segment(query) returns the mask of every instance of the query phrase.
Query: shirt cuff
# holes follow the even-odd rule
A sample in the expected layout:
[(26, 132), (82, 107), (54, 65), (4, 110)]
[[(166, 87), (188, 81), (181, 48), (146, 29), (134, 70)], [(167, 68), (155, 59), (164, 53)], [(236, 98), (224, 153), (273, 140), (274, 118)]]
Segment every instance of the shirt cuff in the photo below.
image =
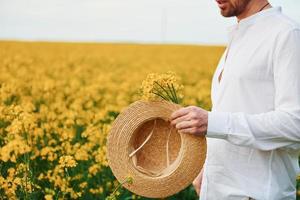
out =
[(211, 138), (215, 138), (226, 139), (230, 129), (229, 126), (229, 121), (230, 113), (224, 112), (210, 112), (209, 110), (208, 115), (208, 123), (207, 132), (206, 136)]

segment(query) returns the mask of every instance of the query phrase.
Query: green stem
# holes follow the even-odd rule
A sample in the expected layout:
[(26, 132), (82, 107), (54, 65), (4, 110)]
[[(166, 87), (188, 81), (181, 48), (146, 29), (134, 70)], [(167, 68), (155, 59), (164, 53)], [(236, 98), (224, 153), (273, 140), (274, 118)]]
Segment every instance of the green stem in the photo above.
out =
[(56, 194), (55, 200), (59, 200), (58, 199), (60, 191), (58, 191), (57, 196)]
[[(176, 98), (176, 92), (174, 92), (175, 94), (173, 94), (173, 90), (172, 89), (168, 83), (167, 82), (168, 89), (170, 90), (170, 94), (171, 93), (174, 100), (173, 102), (176, 103), (178, 103), (178, 99)], [(172, 85), (173, 85), (173, 84), (172, 83)]]
[(127, 179), (118, 185), (110, 196), (115, 196), (115, 194), (121, 186), (127, 182), (129, 181)]
[[(69, 169), (65, 167), (65, 171), (67, 175), (67, 178), (70, 178), (71, 178), (69, 174), (68, 170)], [(73, 184), (71, 183), (71, 179), (70, 180), (70, 184), (72, 189), (73, 188)], [(78, 195), (78, 194), (75, 190), (74, 192)], [(69, 183), (69, 180), (67, 180), (68, 181)]]
[(178, 103), (179, 105), (180, 102), (177, 96), (177, 94), (173, 84), (171, 84), (172, 88)]
[[(64, 170), (66, 173), (64, 174), (68, 175), (65, 177), (67, 177), (67, 181), (68, 181), (69, 173), (68, 174), (68, 170), (65, 166)], [(63, 197), (62, 198), (64, 199), (66, 192), (61, 192), (63, 193)]]
[(26, 163), (25, 178), (25, 188), (26, 194), (25, 195), (25, 199), (28, 199), (27, 185), (28, 179), (28, 172), (29, 164), (28, 157), (28, 153), (26, 153)]
[(152, 93), (159, 96), (165, 100), (168, 101), (168, 99), (164, 96), (158, 93), (153, 91)]
[(167, 95), (170, 99), (172, 101), (173, 101), (172, 96), (170, 96), (167, 90), (163, 87), (156, 81), (153, 82), (156, 83)]

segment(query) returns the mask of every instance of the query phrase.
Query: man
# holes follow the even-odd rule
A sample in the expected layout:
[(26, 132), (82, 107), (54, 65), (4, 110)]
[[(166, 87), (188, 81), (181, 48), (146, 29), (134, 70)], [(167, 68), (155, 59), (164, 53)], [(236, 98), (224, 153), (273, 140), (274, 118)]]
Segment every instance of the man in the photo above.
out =
[(202, 136), (206, 135), (208, 148), (206, 161), (204, 167), (198, 177), (194, 180), (194, 185), (202, 200), (242, 200), (246, 199), (269, 200), (296, 199), (296, 176), (299, 171), (298, 160), (300, 144), (300, 29), (297, 24), (282, 14), (280, 7), (274, 8), (265, 0), (217, 0), (222, 15), (226, 17), (236, 16), (238, 23), (229, 29), (230, 42), (221, 59), (213, 77), (211, 94), (212, 98), (212, 111), (209, 112), (199, 107), (191, 106), (178, 110), (172, 114), (172, 123), (180, 132), (194, 134)]

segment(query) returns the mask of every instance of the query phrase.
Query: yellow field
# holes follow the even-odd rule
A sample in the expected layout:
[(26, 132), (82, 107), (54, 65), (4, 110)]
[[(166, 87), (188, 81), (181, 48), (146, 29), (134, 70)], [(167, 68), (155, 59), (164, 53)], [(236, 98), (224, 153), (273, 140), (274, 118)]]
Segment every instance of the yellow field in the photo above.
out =
[[(0, 42), (0, 197), (15, 199), (22, 197), (26, 199), (77, 199), (104, 199), (113, 191), (117, 184), (107, 164), (106, 156), (106, 137), (112, 121), (122, 109), (132, 102), (140, 98), (139, 87), (148, 74), (154, 72), (162, 73), (170, 70), (175, 72), (181, 77), (184, 87), (184, 105), (197, 105), (209, 110), (211, 106), (210, 97), (211, 78), (224, 47), (179, 46), (175, 45), (137, 45), (115, 44), (41, 43)], [(195, 192), (189, 188), (169, 199), (195, 199)], [(125, 190), (120, 190), (119, 199), (133, 199), (140, 198)]]

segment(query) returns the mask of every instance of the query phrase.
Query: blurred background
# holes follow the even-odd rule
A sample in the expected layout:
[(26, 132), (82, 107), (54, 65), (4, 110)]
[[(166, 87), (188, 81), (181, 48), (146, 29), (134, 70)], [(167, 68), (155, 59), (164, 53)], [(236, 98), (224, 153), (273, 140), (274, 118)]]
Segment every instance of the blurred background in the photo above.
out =
[[(176, 43), (199, 44), (226, 44), (227, 40), (226, 33), (226, 27), (237, 22), (234, 18), (224, 18), (219, 13), (219, 8), (214, 0), (150, 0), (69, 0), (29, 0), (25, 1), (15, 0), (0, 0), (0, 39), (13, 40), (73, 41), (104, 42), (127, 42), (150, 43)], [(271, 0), (272, 6), (281, 6), (284, 13), (300, 23), (300, 0)]]

